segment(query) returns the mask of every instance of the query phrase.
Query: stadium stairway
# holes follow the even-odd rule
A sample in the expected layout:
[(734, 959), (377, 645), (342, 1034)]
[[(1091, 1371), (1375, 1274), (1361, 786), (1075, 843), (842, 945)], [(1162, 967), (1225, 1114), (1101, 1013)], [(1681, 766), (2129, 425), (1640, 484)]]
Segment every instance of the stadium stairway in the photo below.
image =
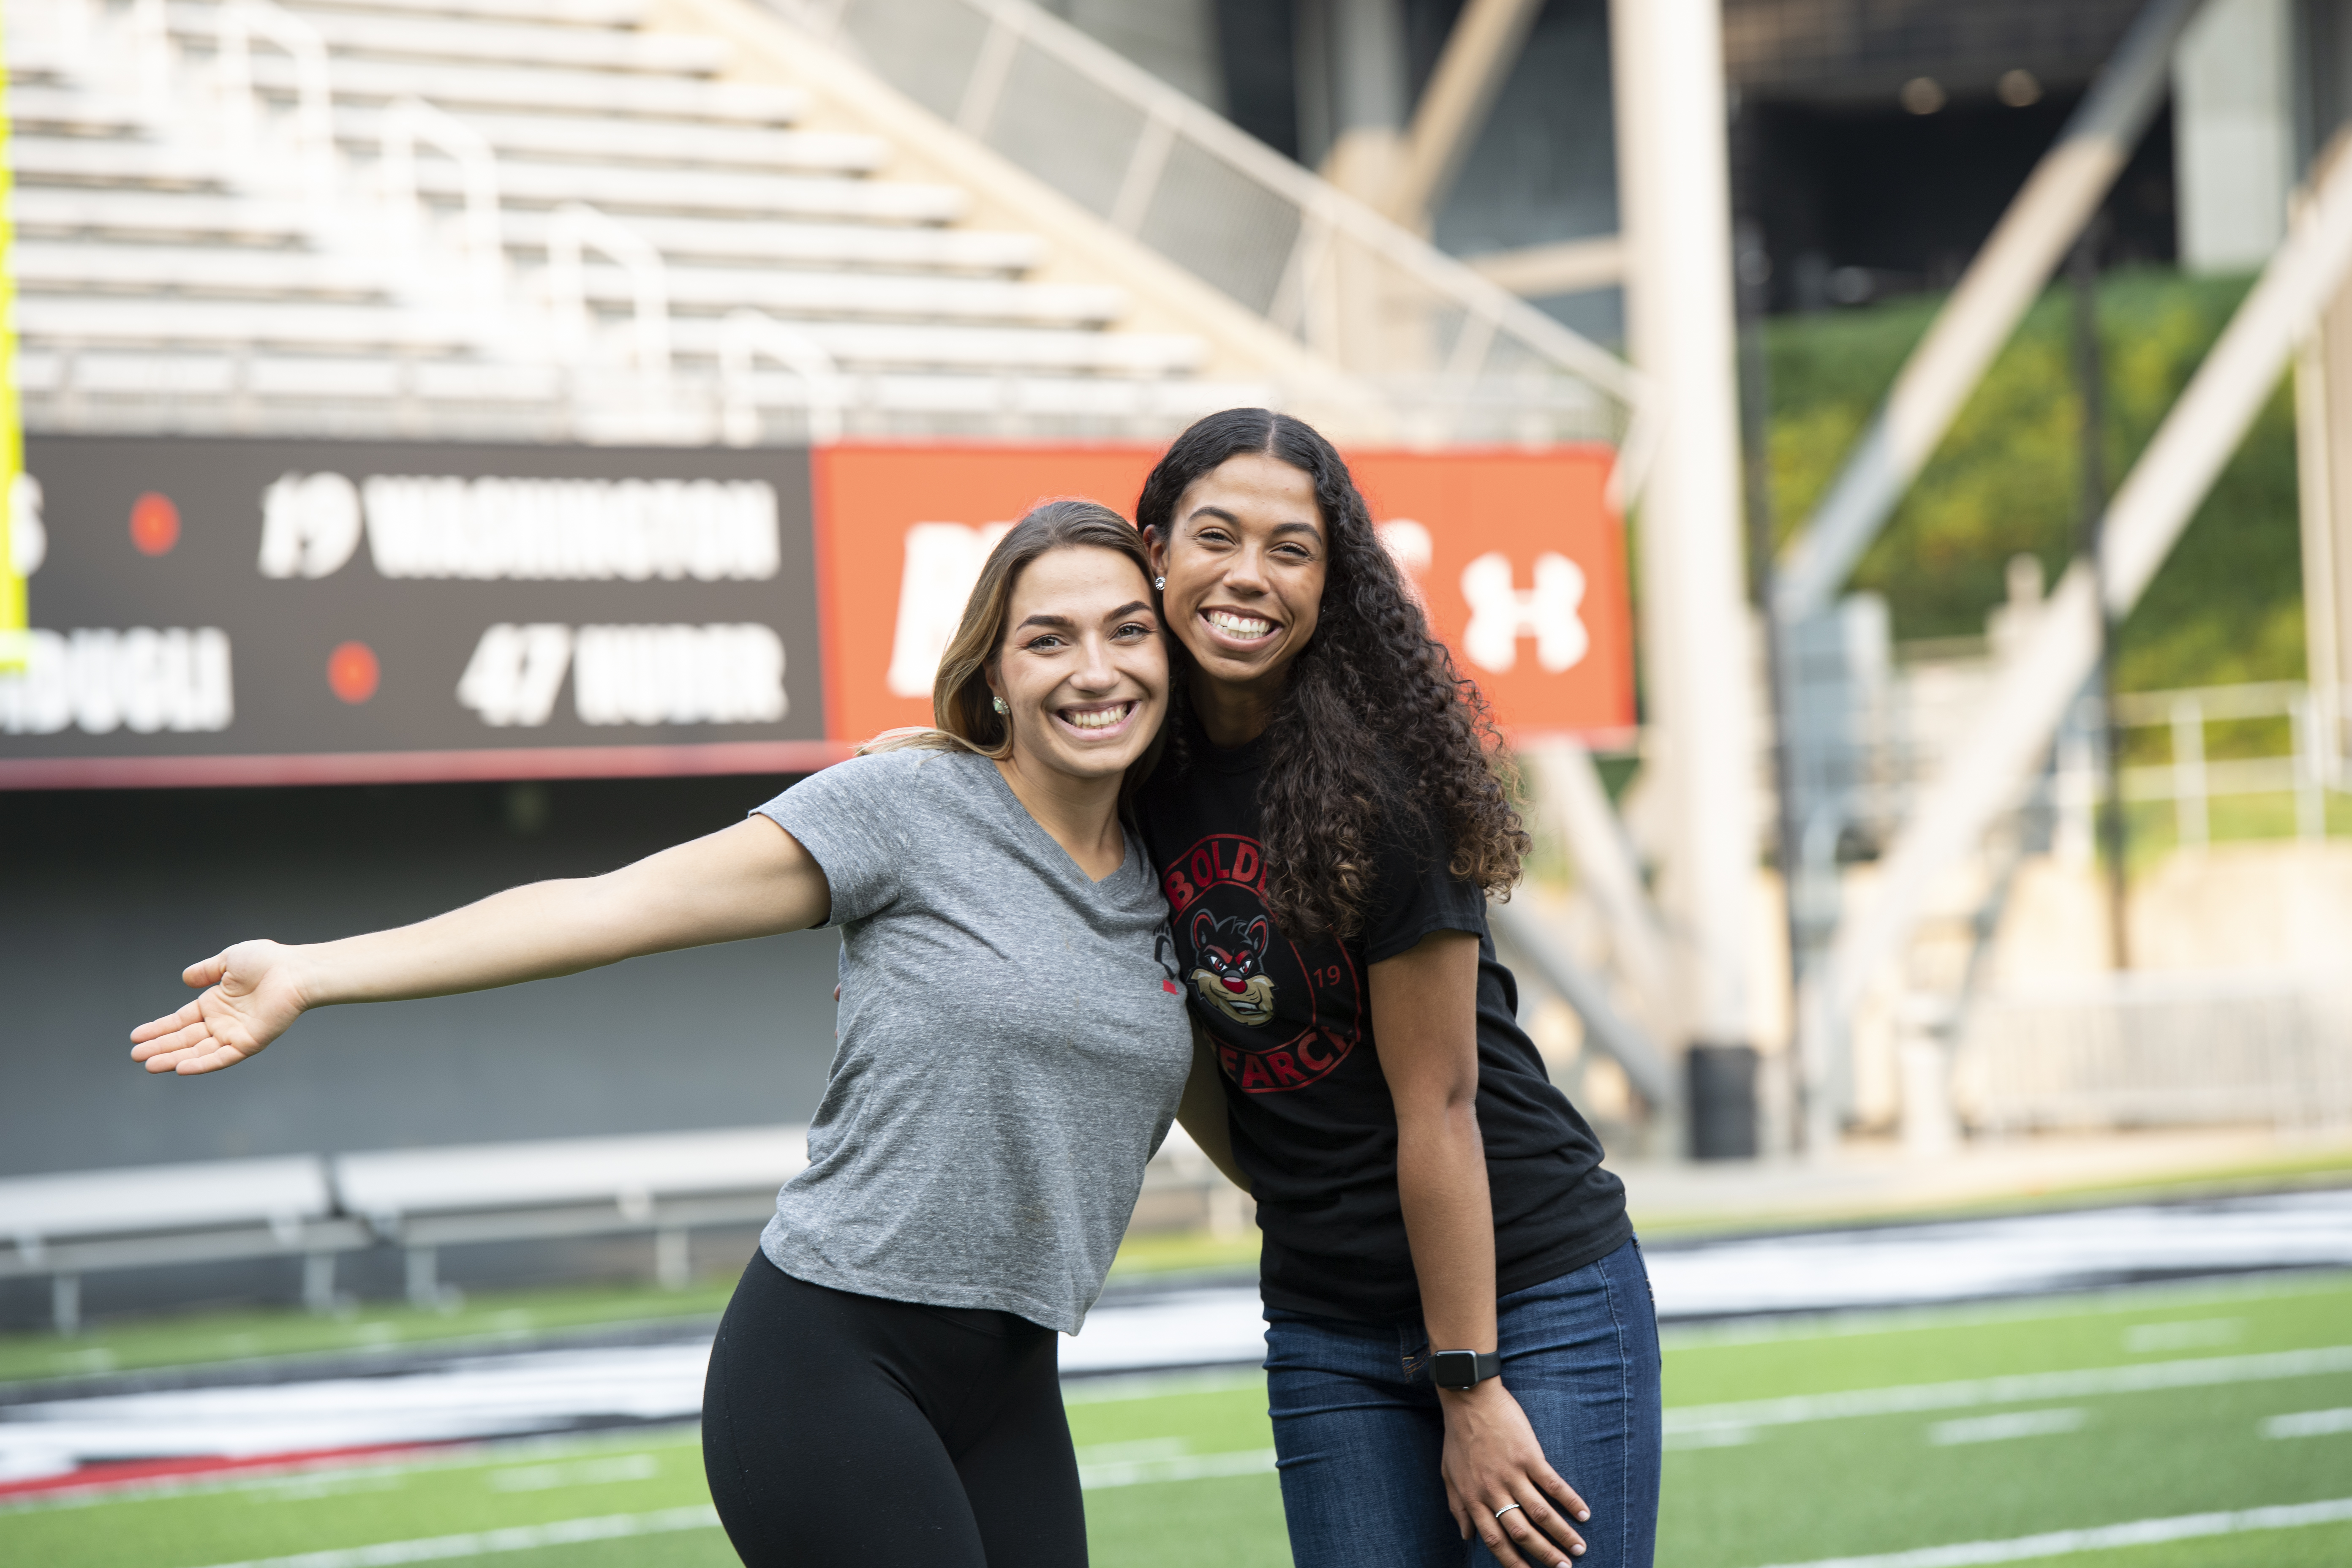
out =
[(1155, 435), (1213, 407), (1268, 400), (1276, 386), (1342, 379), (1264, 324), (742, 0), (27, 0), (6, 13), (22, 390), (33, 430), (748, 442), (835, 435)]

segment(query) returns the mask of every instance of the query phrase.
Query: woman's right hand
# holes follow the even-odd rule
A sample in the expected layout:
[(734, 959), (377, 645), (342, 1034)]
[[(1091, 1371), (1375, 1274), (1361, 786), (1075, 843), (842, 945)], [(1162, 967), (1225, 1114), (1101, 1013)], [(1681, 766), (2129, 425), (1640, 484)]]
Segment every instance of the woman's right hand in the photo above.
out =
[(297, 950), (268, 940), (241, 942), (184, 971), (185, 984), (201, 989), (201, 994), (176, 1012), (132, 1030), (132, 1059), (143, 1063), (149, 1072), (192, 1076), (231, 1067), (256, 1055), (287, 1029), (308, 1005), (298, 977)]

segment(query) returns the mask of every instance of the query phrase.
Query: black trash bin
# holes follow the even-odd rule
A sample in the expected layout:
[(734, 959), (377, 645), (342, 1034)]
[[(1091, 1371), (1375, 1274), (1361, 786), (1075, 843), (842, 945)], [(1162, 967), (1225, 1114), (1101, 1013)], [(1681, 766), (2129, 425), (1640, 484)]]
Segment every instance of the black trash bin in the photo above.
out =
[(1759, 1152), (1757, 1080), (1759, 1058), (1755, 1047), (1743, 1045), (1693, 1044), (1687, 1056), (1688, 1121), (1691, 1155), (1697, 1160), (1753, 1159)]

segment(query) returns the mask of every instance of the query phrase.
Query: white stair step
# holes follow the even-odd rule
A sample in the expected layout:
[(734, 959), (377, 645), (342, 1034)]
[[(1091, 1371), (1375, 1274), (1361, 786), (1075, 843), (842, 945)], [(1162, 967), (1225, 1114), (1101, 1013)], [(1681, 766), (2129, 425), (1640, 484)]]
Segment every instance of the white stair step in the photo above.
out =
[(304, 399), (386, 400), (409, 397), (469, 402), (544, 403), (563, 395), (565, 376), (561, 367), (455, 358), (423, 360), (308, 354), (289, 355), (173, 352), (150, 353), (99, 350), (68, 354), (37, 347), (26, 350), (18, 362), (21, 390), (36, 397), (61, 393), (121, 397), (248, 395)]
[(147, 240), (195, 239), (246, 247), (305, 241), (301, 205), (289, 200), (112, 188), (20, 185), (13, 194), (14, 222), (19, 236), (103, 234), (137, 237)]
[(299, 10), (331, 9), (594, 27), (634, 27), (641, 22), (647, 7), (642, 0), (299, 0)]
[[(1116, 288), (1010, 283), (989, 279), (915, 278), (803, 271), (671, 268), (666, 272), (672, 308), (720, 310), (750, 306), (792, 316), (866, 316), (1068, 325), (1107, 322), (1123, 312), (1128, 300)], [(383, 296), (389, 283), (384, 264), (372, 256), (289, 249), (263, 252), (186, 245), (118, 245), (28, 240), (14, 247), (14, 265), (20, 288), (40, 294), (135, 291), (276, 299), (321, 295)], [(593, 297), (622, 304), (634, 300), (629, 276), (617, 267), (591, 266), (586, 280)]]
[[(809, 264), (863, 265), (898, 268), (1019, 273), (1041, 264), (1046, 248), (1041, 237), (1028, 234), (955, 229), (724, 219), (634, 213), (627, 220), (630, 226), (673, 261), (687, 258)], [(543, 250), (549, 214), (527, 209), (507, 213), (504, 227), (509, 246)]]
[(474, 341), (463, 323), (431, 312), (389, 307), (291, 302), (265, 304), (209, 300), (140, 300), (27, 296), (18, 301), (19, 334), (26, 340), (148, 344), (187, 343), (312, 346), (323, 348), (402, 350), (465, 348)]
[[(299, 13), (317, 32), (333, 58), (354, 54), (632, 72), (705, 75), (723, 68), (734, 53), (731, 43), (718, 37), (457, 20), (445, 17), (309, 10)], [(168, 8), (169, 26), (174, 33), (208, 46), (218, 36), (218, 7), (176, 3)]]
[[(468, 105), (530, 110), (573, 111), (605, 116), (658, 116), (751, 124), (783, 125), (803, 117), (807, 100), (797, 89), (775, 84), (599, 72), (544, 67), (525, 68), (460, 62), (433, 63), (337, 57), (332, 65), (332, 86), (338, 101), (383, 100), (415, 94), (453, 113)], [(252, 61), (254, 80), (267, 90), (284, 99), (297, 90), (293, 62), (275, 51), (257, 51)]]
[(18, 135), (9, 138), (9, 164), (19, 181), (50, 181), (156, 187), (215, 188), (225, 183), (226, 167), (220, 156), (210, 150), (182, 144), (155, 143), (123, 140)]
[[(1194, 381), (1180, 377), (1116, 378), (1097, 376), (869, 374), (853, 378), (853, 406), (898, 414), (991, 416), (1019, 414), (1079, 418), (1189, 420), (1223, 408), (1266, 405), (1275, 391), (1265, 384)], [(753, 382), (761, 408), (805, 406), (806, 386), (793, 376), (761, 374)]]
[[(502, 200), (549, 205), (579, 200), (614, 209), (694, 210), (914, 223), (949, 222), (963, 213), (970, 198), (955, 186), (704, 170), (666, 170), (501, 160), (499, 172)], [(216, 189), (227, 183), (223, 154), (184, 145), (104, 139), (30, 136), (11, 138), (9, 160), (18, 177), (25, 181)], [(463, 195), (462, 174), (445, 160), (425, 157), (415, 165), (419, 188), (454, 198)]]
[[(36, 348), (19, 360), (23, 390), (36, 398), (66, 391), (101, 396), (169, 398), (243, 393), (264, 397), (384, 401), (418, 396), (460, 403), (541, 403), (562, 395), (568, 376), (559, 367), (461, 359), (407, 361), (322, 355), (91, 352), (68, 356)], [(1273, 390), (1257, 384), (1091, 376), (866, 374), (848, 378), (852, 412), (987, 417), (1013, 414), (1088, 419), (1186, 419), (1225, 407), (1264, 405)], [(806, 407), (806, 384), (787, 374), (761, 371), (752, 381), (756, 405), (765, 413)]]
[[(915, 223), (943, 223), (961, 216), (970, 204), (967, 193), (954, 186), (703, 170), (666, 170), (505, 160), (499, 163), (499, 194), (504, 202), (549, 205), (579, 200), (625, 217), (634, 210), (734, 212), (761, 216), (789, 216)], [(462, 195), (462, 177), (456, 166), (440, 159), (420, 160), (415, 175), (420, 189), (454, 199)]]
[(185, 245), (114, 245), (29, 240), (12, 247), (12, 265), (20, 289), (44, 294), (131, 290), (258, 296), (276, 300), (299, 295), (383, 296), (388, 281), (384, 263), (372, 257), (292, 249), (264, 251)]
[(12, 91), (20, 87), (36, 84), (64, 85), (73, 77), (75, 64), (54, 39), (44, 37), (23, 37), (17, 28), (10, 27), (5, 41), (5, 67)]
[[(457, 114), (470, 105), (528, 110), (570, 111), (603, 116), (649, 116), (756, 125), (787, 125), (804, 115), (807, 100), (797, 89), (775, 84), (538, 68), (528, 68), (337, 57), (332, 65), (332, 89), (339, 102), (380, 101), (414, 94)], [(283, 100), (297, 90), (292, 61), (272, 51), (260, 51), (251, 62), (256, 83)]]
[[(800, 329), (844, 366), (981, 368), (1002, 373), (1060, 370), (1119, 374), (1160, 374), (1191, 370), (1203, 356), (1200, 340), (1173, 334), (1109, 333), (1043, 328), (985, 328), (949, 325), (911, 326), (817, 321), (799, 323)], [(715, 358), (727, 333), (720, 318), (688, 316), (673, 319), (673, 344), (684, 354)]]
[[(1015, 233), (838, 224), (810, 224), (634, 215), (629, 225), (668, 258), (1015, 274), (1039, 265), (1046, 248), (1037, 237)], [(15, 219), (20, 236), (58, 237), (100, 235), (157, 242), (197, 240), (248, 246), (308, 242), (302, 209), (297, 202), (257, 197), (84, 186), (23, 185), (14, 193)], [(550, 214), (541, 208), (508, 211), (504, 226), (509, 246), (542, 253)]]
[[(725, 310), (747, 305), (786, 317), (881, 316), (905, 319), (1065, 325), (1097, 325), (1118, 319), (1129, 305), (1123, 290), (1108, 287), (777, 269), (714, 268), (670, 266), (666, 273), (672, 309)], [(634, 299), (629, 275), (617, 266), (590, 266), (585, 282), (593, 296), (619, 305)]]
[(68, 129), (78, 134), (143, 134), (148, 122), (135, 102), (84, 89), (53, 85), (10, 86), (6, 103), (14, 134), (24, 134), (32, 130)]
[[(457, 349), (473, 342), (463, 322), (425, 310), (296, 301), (268, 304), (212, 300), (67, 298), (28, 294), (18, 301), (20, 335), (36, 345), (61, 342), (147, 345), (245, 344), (341, 349)], [(1100, 333), (1064, 330), (879, 325), (812, 321), (802, 329), (844, 365), (980, 368), (1008, 373), (1054, 370), (1151, 375), (1189, 369), (1202, 359), (1202, 344), (1193, 338), (1166, 334)], [(715, 358), (724, 333), (719, 318), (683, 317), (673, 321), (673, 342), (683, 354)]]
[[(882, 138), (859, 134), (801, 132), (681, 121), (649, 121), (601, 117), (523, 114), (460, 108), (454, 117), (484, 137), (502, 157), (518, 153), (559, 157), (659, 163), (668, 167), (737, 163), (763, 169), (864, 174), (882, 167), (892, 154), (890, 144)], [(383, 114), (378, 110), (340, 109), (335, 119), (340, 140), (372, 152), (382, 142)]]

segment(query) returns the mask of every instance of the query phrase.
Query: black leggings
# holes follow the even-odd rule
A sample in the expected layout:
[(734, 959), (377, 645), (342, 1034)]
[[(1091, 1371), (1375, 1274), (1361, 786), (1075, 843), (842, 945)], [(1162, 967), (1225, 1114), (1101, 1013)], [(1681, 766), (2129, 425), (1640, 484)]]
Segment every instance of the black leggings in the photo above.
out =
[(722, 1319), (710, 1357), (704, 1402), (703, 1448), (709, 1490), (733, 1546), (748, 1568), (823, 1568), (858, 1562), (919, 1563), (929, 1568), (1084, 1568), (1087, 1555), (1078, 1475), (1058, 1384), (1056, 1334), (1006, 1312), (909, 1304), (837, 1291), (791, 1277), (755, 1252)]

